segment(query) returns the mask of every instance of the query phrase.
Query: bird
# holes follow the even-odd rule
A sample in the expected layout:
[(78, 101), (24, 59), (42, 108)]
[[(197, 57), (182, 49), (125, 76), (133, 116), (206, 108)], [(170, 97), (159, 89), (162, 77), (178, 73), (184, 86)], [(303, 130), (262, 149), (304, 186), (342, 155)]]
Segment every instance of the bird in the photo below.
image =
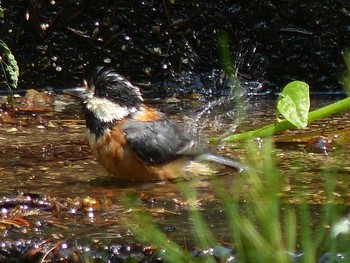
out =
[(99, 67), (88, 83), (86, 88), (80, 96), (83, 111), (86, 123), (86, 135), (91, 151), (99, 163), (106, 169), (108, 173), (120, 180), (138, 182), (169, 180), (181, 177), (185, 178), (190, 174), (197, 174), (190, 169), (196, 169), (203, 174), (213, 170), (204, 168), (209, 166), (204, 162), (213, 162), (239, 170), (244, 169), (243, 165), (233, 159), (221, 156), (209, 150), (193, 138), (190, 134), (185, 132), (179, 125), (172, 121), (163, 113), (146, 104), (139, 88), (112, 68)]

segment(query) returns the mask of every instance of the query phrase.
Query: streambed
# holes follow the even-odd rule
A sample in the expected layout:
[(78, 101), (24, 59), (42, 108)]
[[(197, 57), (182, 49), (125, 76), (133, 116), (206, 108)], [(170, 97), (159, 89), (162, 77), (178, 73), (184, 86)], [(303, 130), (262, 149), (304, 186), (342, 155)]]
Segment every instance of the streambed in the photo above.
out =
[[(107, 174), (91, 155), (84, 134), (85, 126), (78, 103), (65, 95), (49, 95), (55, 105), (61, 102), (66, 106), (58, 111), (51, 107), (45, 108), (35, 108), (23, 110), (23, 97), (17, 98), (18, 110), (4, 107), (1, 112), (0, 139), (1, 150), (0, 155), (0, 206), (1, 210), (0, 227), (1, 235), (0, 258), (3, 262), (15, 258), (22, 262), (36, 262), (44, 257), (49, 262), (84, 262), (89, 259), (99, 262), (117, 262), (121, 258), (135, 258), (140, 261), (155, 262), (157, 257), (153, 249), (137, 241), (123, 222), (130, 217), (131, 211), (122, 200), (125, 195), (133, 192), (160, 227), (170, 238), (190, 250), (195, 250), (195, 243), (190, 230), (192, 225), (188, 215), (189, 207), (176, 182), (154, 182), (139, 184), (119, 182)], [(289, 204), (297, 206), (306, 203), (310, 205), (313, 223), (322, 217), (322, 208), (328, 201), (329, 196), (325, 188), (326, 176), (332, 176), (336, 179), (332, 202), (338, 212), (336, 216), (347, 215), (350, 197), (348, 176), (350, 171), (349, 157), (348, 126), (349, 112), (312, 124), (305, 130), (291, 131), (275, 136), (276, 148), (273, 154), (277, 159), (278, 167), (284, 178), (283, 186), (279, 193), (281, 206)], [(200, 114), (193, 109), (206, 108), (201, 102), (190, 99), (149, 102), (159, 109), (169, 114), (172, 119), (190, 130), (194, 128), (203, 140), (213, 135), (222, 134), (230, 128), (235, 117), (234, 111), (226, 104), (212, 110), (212, 115)], [(230, 241), (225, 214), (212, 186), (212, 177), (188, 182), (189, 187), (197, 190), (197, 200), (201, 213), (215, 236), (221, 243), (227, 245)], [(258, 98), (252, 98), (248, 103), (244, 127), (239, 124), (237, 130), (256, 128), (275, 121), (274, 111), (275, 99), (262, 100)], [(336, 139), (340, 146), (336, 151), (330, 150), (326, 152), (306, 151), (305, 146), (310, 139), (321, 135)], [(247, 151), (246, 145), (241, 143), (229, 144), (210, 145), (222, 154), (246, 162)], [(234, 188), (235, 181), (245, 174), (223, 168), (217, 178), (226, 185), (233, 186), (229, 191), (246, 192), (250, 186), (249, 181), (241, 188)], [(335, 98), (312, 99), (313, 107), (329, 104)], [(264, 144), (264, 139), (254, 141), (254, 145)], [(243, 211), (246, 202), (251, 202), (247, 198), (242, 204)], [(227, 250), (228, 254), (234, 257), (234, 252)], [(197, 123), (191, 123), (191, 119), (195, 119)]]

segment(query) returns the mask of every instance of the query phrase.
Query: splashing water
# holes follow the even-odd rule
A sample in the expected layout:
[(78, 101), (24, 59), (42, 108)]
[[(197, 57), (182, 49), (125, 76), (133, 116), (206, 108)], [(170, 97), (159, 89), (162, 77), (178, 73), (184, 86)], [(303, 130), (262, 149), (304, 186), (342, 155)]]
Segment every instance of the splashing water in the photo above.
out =
[[(206, 103), (198, 113), (192, 118), (187, 127), (188, 132), (198, 139), (203, 134), (205, 129), (210, 128), (216, 130), (220, 130), (223, 123), (228, 123), (222, 120), (229, 118), (234, 120), (230, 125), (229, 129), (223, 134), (221, 136), (222, 139), (228, 135), (235, 132), (237, 128), (242, 122), (244, 118), (244, 114), (240, 114), (246, 111), (248, 102), (248, 98), (244, 96), (245, 99), (242, 99), (243, 103), (238, 104), (236, 103), (237, 97), (233, 96), (227, 97), (221, 97), (213, 100)], [(236, 108), (240, 106), (240, 109)]]

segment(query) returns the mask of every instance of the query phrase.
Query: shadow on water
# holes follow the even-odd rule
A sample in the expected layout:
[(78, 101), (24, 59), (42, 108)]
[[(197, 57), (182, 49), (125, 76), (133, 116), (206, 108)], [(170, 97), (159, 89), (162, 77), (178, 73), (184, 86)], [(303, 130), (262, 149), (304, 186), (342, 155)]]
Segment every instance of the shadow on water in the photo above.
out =
[[(91, 155), (84, 135), (85, 125), (76, 103), (59, 94), (54, 100), (67, 102), (66, 109), (60, 112), (52, 111), (43, 112), (1, 111), (0, 140), (1, 149), (0, 154), (0, 207), (1, 211), (0, 228), (3, 239), (0, 260), (7, 252), (9, 257), (22, 256), (25, 260), (31, 251), (33, 262), (47, 252), (52, 252), (48, 258), (52, 260), (66, 254), (66, 262), (71, 262), (72, 253), (97, 253), (93, 256), (110, 257), (113, 253), (127, 257), (136, 254), (154, 261), (154, 255), (136, 242), (130, 233), (121, 223), (121, 218), (128, 218), (130, 211), (124, 207), (121, 200), (122, 196), (130, 192), (135, 193), (151, 214), (160, 227), (169, 237), (190, 249), (194, 246), (192, 234), (187, 230), (191, 227), (186, 204), (175, 182), (155, 182), (140, 184), (120, 182), (109, 176)], [(326, 128), (322, 122), (312, 124), (304, 131), (292, 131), (276, 136), (276, 154), (285, 182), (280, 194), (282, 203), (297, 205), (305, 201), (312, 206), (313, 220), (317, 221), (320, 216), (318, 208), (323, 205), (327, 197), (324, 191), (325, 170), (336, 173), (337, 181), (334, 193), (334, 202), (339, 205), (338, 211), (344, 211), (350, 201), (348, 176), (350, 171), (350, 164), (344, 162), (349, 153), (348, 142), (343, 142), (341, 151), (325, 153), (306, 152), (305, 146), (309, 138), (320, 135), (346, 137), (347, 133), (338, 127), (346, 127), (349, 112), (332, 119)], [(221, 134), (230, 129), (235, 118), (233, 108), (221, 101), (208, 105), (198, 105), (198, 101), (184, 100), (176, 103), (156, 103), (156, 107), (169, 114), (176, 122), (183, 123), (184, 116), (194, 120), (194, 125), (201, 125), (201, 137), (205, 138), (215, 134)], [(194, 186), (198, 191), (198, 201), (206, 221), (215, 231), (215, 236), (224, 243), (230, 241), (227, 231), (227, 220), (212, 189), (211, 178), (204, 178)], [(247, 109), (248, 117), (244, 129), (252, 129), (274, 121), (274, 101), (264, 101), (252, 99), (248, 102)], [(221, 143), (213, 146), (222, 155), (230, 156), (243, 162), (246, 155), (245, 145), (238, 143), (230, 145)], [(243, 174), (223, 168), (219, 179), (226, 185), (231, 185)], [(208, 114), (193, 112), (193, 108), (209, 109), (220, 120), (212, 124)], [(245, 192), (249, 187), (248, 183), (241, 189), (235, 190)], [(320, 101), (314, 104), (328, 103)], [(219, 221), (218, 215), (223, 215)]]

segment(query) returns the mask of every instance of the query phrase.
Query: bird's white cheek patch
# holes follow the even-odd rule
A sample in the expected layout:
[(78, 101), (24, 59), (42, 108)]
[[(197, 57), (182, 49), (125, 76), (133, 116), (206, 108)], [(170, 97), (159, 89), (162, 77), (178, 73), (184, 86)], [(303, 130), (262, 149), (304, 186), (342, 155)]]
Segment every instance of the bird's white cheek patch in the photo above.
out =
[(104, 98), (92, 98), (88, 100), (87, 99), (86, 105), (87, 109), (94, 113), (95, 116), (100, 120), (104, 122), (110, 122), (121, 119), (128, 115), (129, 113), (128, 109), (110, 101)]

